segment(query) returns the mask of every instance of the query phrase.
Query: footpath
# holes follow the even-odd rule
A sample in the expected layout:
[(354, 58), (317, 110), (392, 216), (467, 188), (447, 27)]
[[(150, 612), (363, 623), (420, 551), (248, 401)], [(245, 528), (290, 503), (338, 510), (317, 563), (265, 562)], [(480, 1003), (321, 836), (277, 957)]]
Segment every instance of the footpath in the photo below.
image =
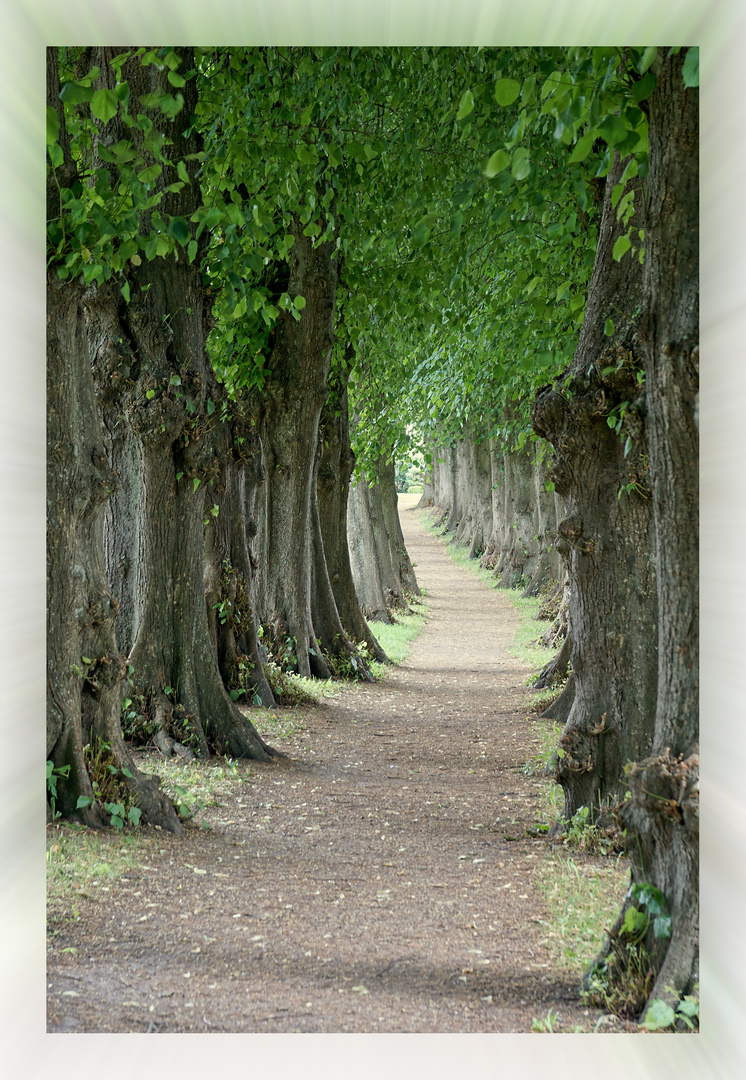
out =
[(400, 512), (407, 546), (427, 601), (428, 623), (404, 663), (375, 685), (356, 685), (303, 714), (302, 730), (281, 745), (290, 758), (277, 764), (240, 763), (246, 781), (202, 814), (210, 829), (190, 829), (183, 840), (155, 831), (138, 844), (137, 864), (103, 890), (80, 897), (77, 919), (59, 919), (48, 950), (48, 1032), (531, 1032), (532, 1018), (558, 1013), (563, 1029), (589, 1024), (589, 1014), (577, 996), (577, 971), (556, 971), (547, 948), (547, 916), (537, 872), (547, 853), (544, 843), (525, 834), (537, 821), (542, 781), (521, 771), (537, 751), (536, 721), (525, 718), (526, 668), (509, 654), (518, 619), (508, 599), (453, 563), (440, 540), (426, 532), (404, 498)]

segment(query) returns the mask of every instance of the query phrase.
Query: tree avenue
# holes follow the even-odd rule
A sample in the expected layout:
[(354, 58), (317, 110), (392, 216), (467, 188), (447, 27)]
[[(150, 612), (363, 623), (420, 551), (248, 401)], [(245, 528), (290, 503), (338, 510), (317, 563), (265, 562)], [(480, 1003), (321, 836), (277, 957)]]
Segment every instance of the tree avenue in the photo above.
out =
[(584, 985), (611, 985), (641, 939), (650, 973), (648, 996), (674, 1004), (698, 979), (697, 260), (698, 50), (533, 49), (177, 48), (49, 49), (47, 78), (48, 220), (48, 757), (56, 776), (54, 811), (93, 825), (141, 821), (181, 832), (179, 817), (152, 778), (138, 771), (124, 735), (153, 737), (162, 752), (224, 753), (267, 760), (276, 755), (235, 702), (273, 706), (275, 666), (322, 679), (344, 669), (370, 680), (370, 659), (387, 660), (374, 631), (419, 591), (396, 517), (395, 463), (419, 448), (428, 462), (422, 504), (437, 507), (448, 530), (505, 585), (549, 595), (557, 657), (542, 681), (571, 674), (550, 712), (565, 724), (553, 761), (565, 798), (561, 826), (581, 808), (624, 824), (632, 867), (631, 891)]

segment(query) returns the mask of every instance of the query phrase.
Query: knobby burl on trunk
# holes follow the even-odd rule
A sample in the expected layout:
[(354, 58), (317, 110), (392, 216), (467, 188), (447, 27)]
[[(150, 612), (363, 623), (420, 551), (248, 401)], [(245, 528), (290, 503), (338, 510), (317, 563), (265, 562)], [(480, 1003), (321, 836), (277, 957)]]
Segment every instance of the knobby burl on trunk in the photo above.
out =
[[(624, 765), (648, 753), (652, 744), (657, 678), (657, 609), (653, 523), (645, 417), (646, 399), (638, 326), (643, 281), (639, 260), (628, 256), (624, 267), (612, 258), (613, 243), (626, 227), (619, 222), (610, 195), (626, 164), (616, 156), (606, 182), (595, 262), (581, 334), (571, 369), (537, 393), (532, 411), (533, 429), (555, 447), (549, 474), (564, 502), (565, 516), (558, 526), (558, 548), (568, 568), (570, 591), (568, 619), (575, 696), (557, 749), (555, 776), (564, 789), (563, 819), (567, 820), (583, 805), (595, 810), (617, 802), (625, 790)], [(642, 194), (637, 188), (634, 227), (640, 226)], [(609, 338), (604, 331), (609, 317), (614, 319), (615, 331)]]

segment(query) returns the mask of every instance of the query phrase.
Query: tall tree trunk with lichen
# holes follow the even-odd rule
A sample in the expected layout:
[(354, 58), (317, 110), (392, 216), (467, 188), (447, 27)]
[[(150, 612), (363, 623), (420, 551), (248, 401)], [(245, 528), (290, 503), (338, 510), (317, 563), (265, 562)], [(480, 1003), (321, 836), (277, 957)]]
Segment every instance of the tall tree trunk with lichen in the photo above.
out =
[[(206, 610), (203, 523), (214, 502), (205, 498), (210, 485), (219, 485), (230, 446), (230, 430), (219, 420), (220, 392), (204, 346), (210, 322), (210, 306), (197, 261), (191, 262), (183, 255), (130, 260), (126, 272), (130, 302), (110, 285), (90, 289), (85, 299), (91, 358), (102, 412), (107, 426), (112, 464), (121, 477), (123, 495), (113, 509), (109, 533), (122, 529), (123, 539), (110, 541), (112, 579), (120, 595), (133, 597), (125, 606), (133, 696), (158, 730), (190, 742), (202, 756), (212, 750), (266, 760), (274, 753), (232, 702), (221, 677)], [(193, 78), (183, 86), (184, 107), (172, 120), (153, 115), (171, 142), (172, 165), (165, 165), (158, 181), (163, 187), (162, 212), (187, 220), (200, 204), (195, 172), (199, 141), (189, 124), (197, 100)], [(136, 58), (124, 64), (131, 92), (159, 94), (166, 91), (166, 73), (151, 65), (143, 69)], [(103, 48), (93, 54), (103, 88), (117, 80), (110, 63), (115, 49)], [(170, 190), (178, 161), (185, 161), (189, 182)], [(193, 69), (193, 54), (189, 49), (178, 51), (185, 73)], [(134, 585), (119, 583), (126, 572)], [(101, 137), (109, 141), (118, 133), (108, 131)], [(127, 515), (140, 515), (136, 527)]]
[[(623, 266), (612, 258), (613, 243), (627, 226), (618, 221), (611, 194), (626, 164), (616, 156), (606, 180), (596, 257), (581, 334), (571, 369), (537, 393), (532, 412), (533, 429), (555, 448), (549, 474), (565, 504), (565, 516), (558, 526), (559, 548), (568, 565), (570, 582), (569, 629), (575, 696), (557, 750), (555, 776), (564, 789), (563, 820), (570, 819), (581, 806), (596, 811), (622, 797), (625, 788), (624, 765), (650, 751), (658, 672), (655, 651), (657, 609), (655, 586), (653, 521), (646, 465), (645, 400), (637, 317), (643, 289), (640, 262), (631, 258)], [(639, 191), (634, 227), (641, 228)], [(606, 334), (611, 316), (616, 326), (612, 336)]]
[[(105, 457), (101, 425), (96, 408), (83, 307), (83, 288), (76, 282), (60, 282), (53, 264), (47, 276), (47, 757), (56, 773), (55, 812), (95, 827), (107, 824), (111, 817), (104, 804), (135, 805), (143, 820), (181, 834), (182, 828), (171, 803), (158, 791), (158, 780), (140, 772), (123, 741), (120, 720), (126, 672), (125, 659), (118, 648), (114, 628), (117, 603), (109, 590), (104, 567), (103, 510), (117, 483)], [(61, 105), (56, 49), (47, 51), (47, 104), (57, 112), (62, 164), (50, 171), (47, 214), (52, 229), (60, 211), (59, 191), (76, 182), (75, 168), (66, 136)], [(100, 776), (93, 772), (94, 759), (102, 766)]]
[(299, 675), (329, 678), (331, 673), (323, 651), (348, 658), (355, 650), (345, 633), (336, 610), (324, 558), (317, 506), (317, 463), (321, 411), (327, 399), (338, 275), (338, 252), (334, 242), (313, 243), (296, 218), (290, 230), (294, 238), (288, 275), (283, 287), (291, 297), (302, 296), (306, 302), (299, 316), (290, 310), (280, 312), (261, 398), (261, 433), (266, 477), (259, 543), (261, 555), (257, 578), (259, 615), (280, 655), (290, 652)]
[[(698, 217), (699, 191), (698, 89), (685, 86), (682, 69), (685, 54), (662, 56), (655, 66), (656, 85), (649, 102), (650, 166), (645, 234), (644, 300), (640, 334), (646, 375), (647, 425), (656, 544), (655, 556), (658, 603), (658, 689), (651, 751), (629, 769), (630, 798), (621, 806), (620, 817), (630, 839), (633, 886), (655, 888), (664, 896), (671, 937), (655, 935), (655, 919), (650, 919), (643, 941), (654, 970), (647, 1004), (659, 998), (674, 1011), (680, 998), (693, 990), (699, 976), (699, 884), (698, 569), (698, 438), (697, 415), (699, 340)], [(586, 982), (602, 963), (608, 966), (625, 942), (625, 921), (630, 905), (650, 911), (634, 892), (627, 900)]]

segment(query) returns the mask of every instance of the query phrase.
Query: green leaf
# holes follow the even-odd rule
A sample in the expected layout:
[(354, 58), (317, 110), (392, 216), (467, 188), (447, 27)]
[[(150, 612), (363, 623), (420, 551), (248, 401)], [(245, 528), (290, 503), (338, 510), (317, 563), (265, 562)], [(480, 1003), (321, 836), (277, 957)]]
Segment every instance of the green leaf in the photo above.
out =
[(186, 81), (182, 76), (178, 75), (175, 71), (169, 70), (167, 74), (168, 83), (177, 88), (183, 87), (186, 83)]
[(653, 921), (653, 929), (655, 937), (661, 939), (667, 939), (671, 937), (672, 931), (672, 920), (670, 916), (661, 914), (656, 917)]
[(518, 181), (525, 179), (529, 176), (531, 169), (531, 163), (529, 157), (529, 150), (524, 147), (519, 147), (513, 152), (511, 172), (514, 178)]
[(649, 1031), (658, 1031), (669, 1027), (674, 1023), (675, 1017), (674, 1010), (668, 1005), (660, 999), (655, 999), (647, 1011), (644, 1022), (641, 1026)]
[(612, 318), (608, 318), (605, 323), (604, 330), (605, 336), (610, 337), (613, 335), (615, 326)]
[(574, 163), (584, 161), (587, 157), (591, 150), (594, 142), (597, 136), (595, 130), (586, 134), (579, 139), (569, 159), (569, 163)]
[(93, 803), (93, 798), (88, 796), (79, 796), (76, 805), (76, 809), (85, 808), (89, 807)]
[(693, 88), (699, 86), (699, 48), (695, 46), (688, 49), (684, 62), (682, 71), (684, 83), (686, 87)]
[(129, 282), (125, 281), (121, 287), (121, 293), (125, 301), (128, 305), (130, 301), (130, 287)]
[(415, 227), (412, 233), (412, 241), (414, 246), (421, 249), (428, 241), (430, 234), (430, 228), (425, 221), (420, 221)]
[(131, 823), (135, 826), (139, 825), (142, 814), (142, 810), (139, 808), (134, 806), (129, 808), (128, 813), (128, 817)]
[(196, 240), (191, 240), (187, 247), (187, 251), (189, 262), (192, 263), (197, 253), (198, 247)]
[(57, 168), (61, 166), (64, 160), (64, 155), (62, 149), (58, 143), (48, 144), (48, 152), (51, 163), (54, 168)]
[(306, 300), (302, 295), (298, 295), (293, 298), (293, 307), (298, 311), (302, 311), (306, 306)]
[(194, 479), (193, 477), (193, 493), (197, 493), (196, 492), (201, 482), (200, 478), (195, 477)]
[(94, 94), (93, 89), (74, 82), (67, 82), (62, 85), (60, 93), (60, 100), (69, 105), (75, 105), (92, 101)]
[(520, 93), (521, 87), (520, 83), (513, 79), (507, 78), (502, 78), (497, 81), (494, 94), (497, 104), (503, 107), (510, 105), (517, 99)]
[(620, 117), (613, 114), (607, 114), (598, 126), (598, 132), (606, 141), (612, 147), (624, 141), (629, 134), (630, 130)]
[(46, 146), (56, 144), (59, 136), (59, 119), (57, 111), (54, 107), (48, 106), (46, 112)]
[(632, 96), (634, 100), (638, 104), (649, 97), (654, 88), (656, 80), (653, 72), (648, 72), (639, 80), (632, 85)]
[(503, 149), (499, 149), (491, 155), (484, 170), (484, 175), (488, 178), (492, 178), (502, 172), (510, 165), (511, 159), (509, 154)]
[(639, 66), (640, 74), (644, 74), (651, 66), (657, 57), (658, 49), (657, 47), (647, 47), (644, 51)]
[(183, 246), (186, 246), (189, 241), (190, 235), (188, 223), (184, 217), (173, 217), (169, 222), (167, 229), (167, 235), (172, 237)]
[(138, 174), (138, 180), (144, 184), (149, 184), (162, 174), (162, 167), (159, 165), (153, 165), (141, 170)]
[(105, 124), (117, 113), (119, 102), (117, 95), (113, 91), (106, 89), (100, 89), (93, 94), (90, 107), (93, 115)]
[(467, 90), (463, 95), (461, 99), (456, 117), (457, 121), (462, 120), (472, 112), (474, 108), (474, 98), (471, 90)]
[(613, 247), (612, 256), (615, 261), (619, 262), (623, 256), (631, 247), (631, 242), (628, 235), (623, 235), (618, 238)]

